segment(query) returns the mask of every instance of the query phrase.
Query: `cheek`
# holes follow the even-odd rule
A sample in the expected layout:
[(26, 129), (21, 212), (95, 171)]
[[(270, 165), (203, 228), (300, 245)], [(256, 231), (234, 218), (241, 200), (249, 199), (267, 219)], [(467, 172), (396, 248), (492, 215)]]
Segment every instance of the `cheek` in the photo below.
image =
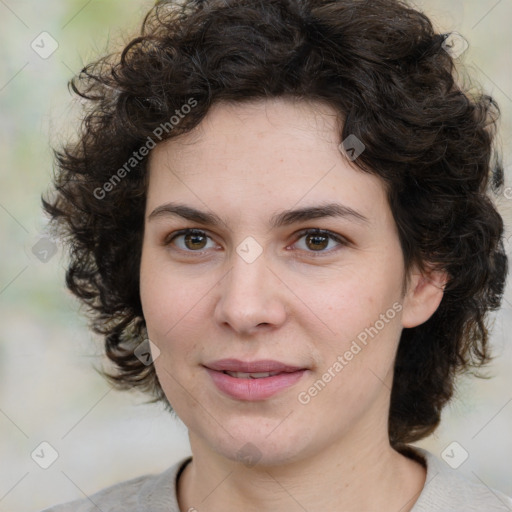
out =
[[(171, 333), (179, 318), (180, 308), (184, 305), (183, 301), (176, 297), (177, 292), (180, 288), (176, 279), (172, 277), (172, 273), (166, 272), (160, 262), (149, 253), (143, 252), (141, 261), (140, 276), (140, 295), (143, 313), (146, 323), (149, 338), (162, 349), (162, 341)], [(174, 307), (168, 307), (171, 303)]]
[(149, 339), (158, 346), (161, 352), (159, 360), (155, 362), (158, 371), (158, 363), (165, 361), (166, 368), (172, 366), (179, 371), (180, 366), (177, 362), (187, 360), (199, 352), (199, 343), (205, 337), (198, 334), (200, 330), (205, 323), (207, 302), (207, 294), (212, 285), (205, 279), (196, 279), (192, 282), (175, 271), (170, 271), (167, 264), (150, 255), (146, 257), (144, 253), (141, 261), (140, 284), (140, 296)]
[[(395, 356), (401, 329), (398, 312), (390, 306), (384, 313), (388, 322), (368, 315), (350, 318), (350, 327), (354, 334), (346, 337), (340, 335), (329, 344), (324, 343), (321, 359), (322, 363), (318, 368), (314, 379), (299, 391), (303, 392), (298, 398), (300, 403), (310, 410), (318, 411), (318, 415), (331, 415), (331, 411), (339, 411), (339, 418), (344, 418), (348, 425), (353, 423), (377, 402), (385, 403), (391, 389)], [(332, 425), (337, 425), (338, 420), (334, 420)], [(396, 303), (395, 309), (399, 309), (400, 305)]]
[(167, 329), (171, 328), (175, 319), (179, 314), (179, 310), (185, 307), (182, 295), (186, 296), (187, 286), (185, 285), (177, 272), (171, 270), (169, 266), (159, 254), (151, 247), (147, 249), (143, 246), (140, 269), (140, 294), (143, 311), (148, 326), (152, 325), (161, 328), (163, 323), (167, 324)]
[(343, 339), (354, 338), (368, 327), (378, 322), (377, 328), (382, 331), (382, 322), (384, 322), (387, 330), (389, 325), (397, 322), (400, 318), (400, 312), (402, 308), (401, 279), (401, 269), (396, 265), (381, 265), (369, 264), (364, 265), (340, 276), (336, 281), (331, 279), (323, 288), (321, 293), (315, 293), (314, 306), (318, 312), (323, 312), (321, 316), (332, 332), (333, 331)]
[(354, 266), (352, 271), (343, 275), (337, 283), (330, 282), (322, 295), (318, 294), (317, 311), (324, 311), (325, 324), (330, 328), (329, 340), (321, 346), (317, 345), (322, 354), (319, 372), (331, 372), (325, 376), (325, 380), (331, 379), (333, 383), (332, 388), (343, 394), (348, 393), (352, 400), (383, 384), (378, 379), (387, 380), (392, 372), (394, 359), (402, 328), (401, 324), (402, 298), (401, 290), (403, 270), (400, 258), (392, 256), (386, 259), (375, 257), (359, 267)]

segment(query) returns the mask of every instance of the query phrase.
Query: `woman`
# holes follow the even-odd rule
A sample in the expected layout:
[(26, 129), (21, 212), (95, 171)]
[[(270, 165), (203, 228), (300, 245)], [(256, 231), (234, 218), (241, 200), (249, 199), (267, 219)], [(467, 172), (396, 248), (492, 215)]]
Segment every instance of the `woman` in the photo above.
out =
[(88, 65), (71, 85), (89, 105), (80, 139), (57, 151), (56, 196), (43, 205), (71, 247), (67, 286), (90, 307), (93, 328), (105, 337), (106, 353), (117, 369), (107, 377), (122, 389), (140, 388), (166, 404), (188, 427), (192, 455), (159, 475), (144, 476), (104, 490), (84, 500), (49, 509), (56, 511), (184, 511), (377, 510), (381, 511), (512, 510), (511, 498), (461, 477), (429, 452), (409, 445), (436, 430), (442, 409), (452, 397), (455, 376), (490, 360), (486, 314), (499, 307), (508, 267), (502, 241), (503, 223), (488, 194), (502, 185), (503, 171), (492, 150), (498, 107), (487, 95), (471, 95), (454, 80), (454, 45), (435, 31), (426, 16), (395, 0), (213, 1), (160, 2), (146, 17), (141, 34), (122, 51)]

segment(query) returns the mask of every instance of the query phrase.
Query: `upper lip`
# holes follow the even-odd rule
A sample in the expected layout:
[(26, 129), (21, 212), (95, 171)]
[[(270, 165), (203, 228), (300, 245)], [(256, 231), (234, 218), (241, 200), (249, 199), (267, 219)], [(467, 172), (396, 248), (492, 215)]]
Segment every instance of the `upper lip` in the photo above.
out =
[(269, 372), (292, 372), (305, 369), (305, 368), (296, 366), (273, 360), (244, 361), (236, 359), (222, 359), (203, 365), (210, 369), (218, 371), (224, 371), (250, 373)]

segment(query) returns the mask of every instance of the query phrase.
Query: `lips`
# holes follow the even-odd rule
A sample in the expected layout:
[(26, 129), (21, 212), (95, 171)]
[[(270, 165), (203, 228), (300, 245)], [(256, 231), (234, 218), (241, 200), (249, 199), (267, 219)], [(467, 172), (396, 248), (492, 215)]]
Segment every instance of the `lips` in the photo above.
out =
[(214, 384), (223, 394), (235, 399), (249, 401), (264, 400), (292, 386), (299, 381), (307, 370), (306, 368), (295, 366), (272, 360), (262, 360), (250, 362), (241, 361), (236, 359), (223, 359), (204, 365)]
[(252, 378), (250, 379), (264, 378), (277, 375), (281, 373), (280, 371), (274, 372), (259, 372), (255, 373), (237, 372), (225, 371), (222, 373), (224, 373), (236, 378), (245, 378), (243, 379)]
[(243, 361), (236, 359), (222, 359), (204, 365), (213, 370), (225, 372), (256, 373), (261, 373), (268, 372), (275, 373), (292, 372), (304, 369), (304, 367), (295, 366), (273, 360), (261, 360), (250, 362)]

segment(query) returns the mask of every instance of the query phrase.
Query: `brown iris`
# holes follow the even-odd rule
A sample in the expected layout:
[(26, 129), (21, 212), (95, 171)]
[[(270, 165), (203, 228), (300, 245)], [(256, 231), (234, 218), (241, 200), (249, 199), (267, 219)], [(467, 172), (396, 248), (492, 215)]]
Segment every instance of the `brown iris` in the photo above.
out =
[[(315, 250), (321, 250), (326, 248), (328, 244), (328, 237), (324, 235), (320, 234), (310, 234), (306, 236), (306, 244), (310, 249)], [(312, 240), (312, 243), (307, 243)]]
[(202, 233), (198, 232), (189, 232), (184, 237), (184, 242), (187, 248), (197, 250), (203, 249), (205, 247), (208, 237)]

